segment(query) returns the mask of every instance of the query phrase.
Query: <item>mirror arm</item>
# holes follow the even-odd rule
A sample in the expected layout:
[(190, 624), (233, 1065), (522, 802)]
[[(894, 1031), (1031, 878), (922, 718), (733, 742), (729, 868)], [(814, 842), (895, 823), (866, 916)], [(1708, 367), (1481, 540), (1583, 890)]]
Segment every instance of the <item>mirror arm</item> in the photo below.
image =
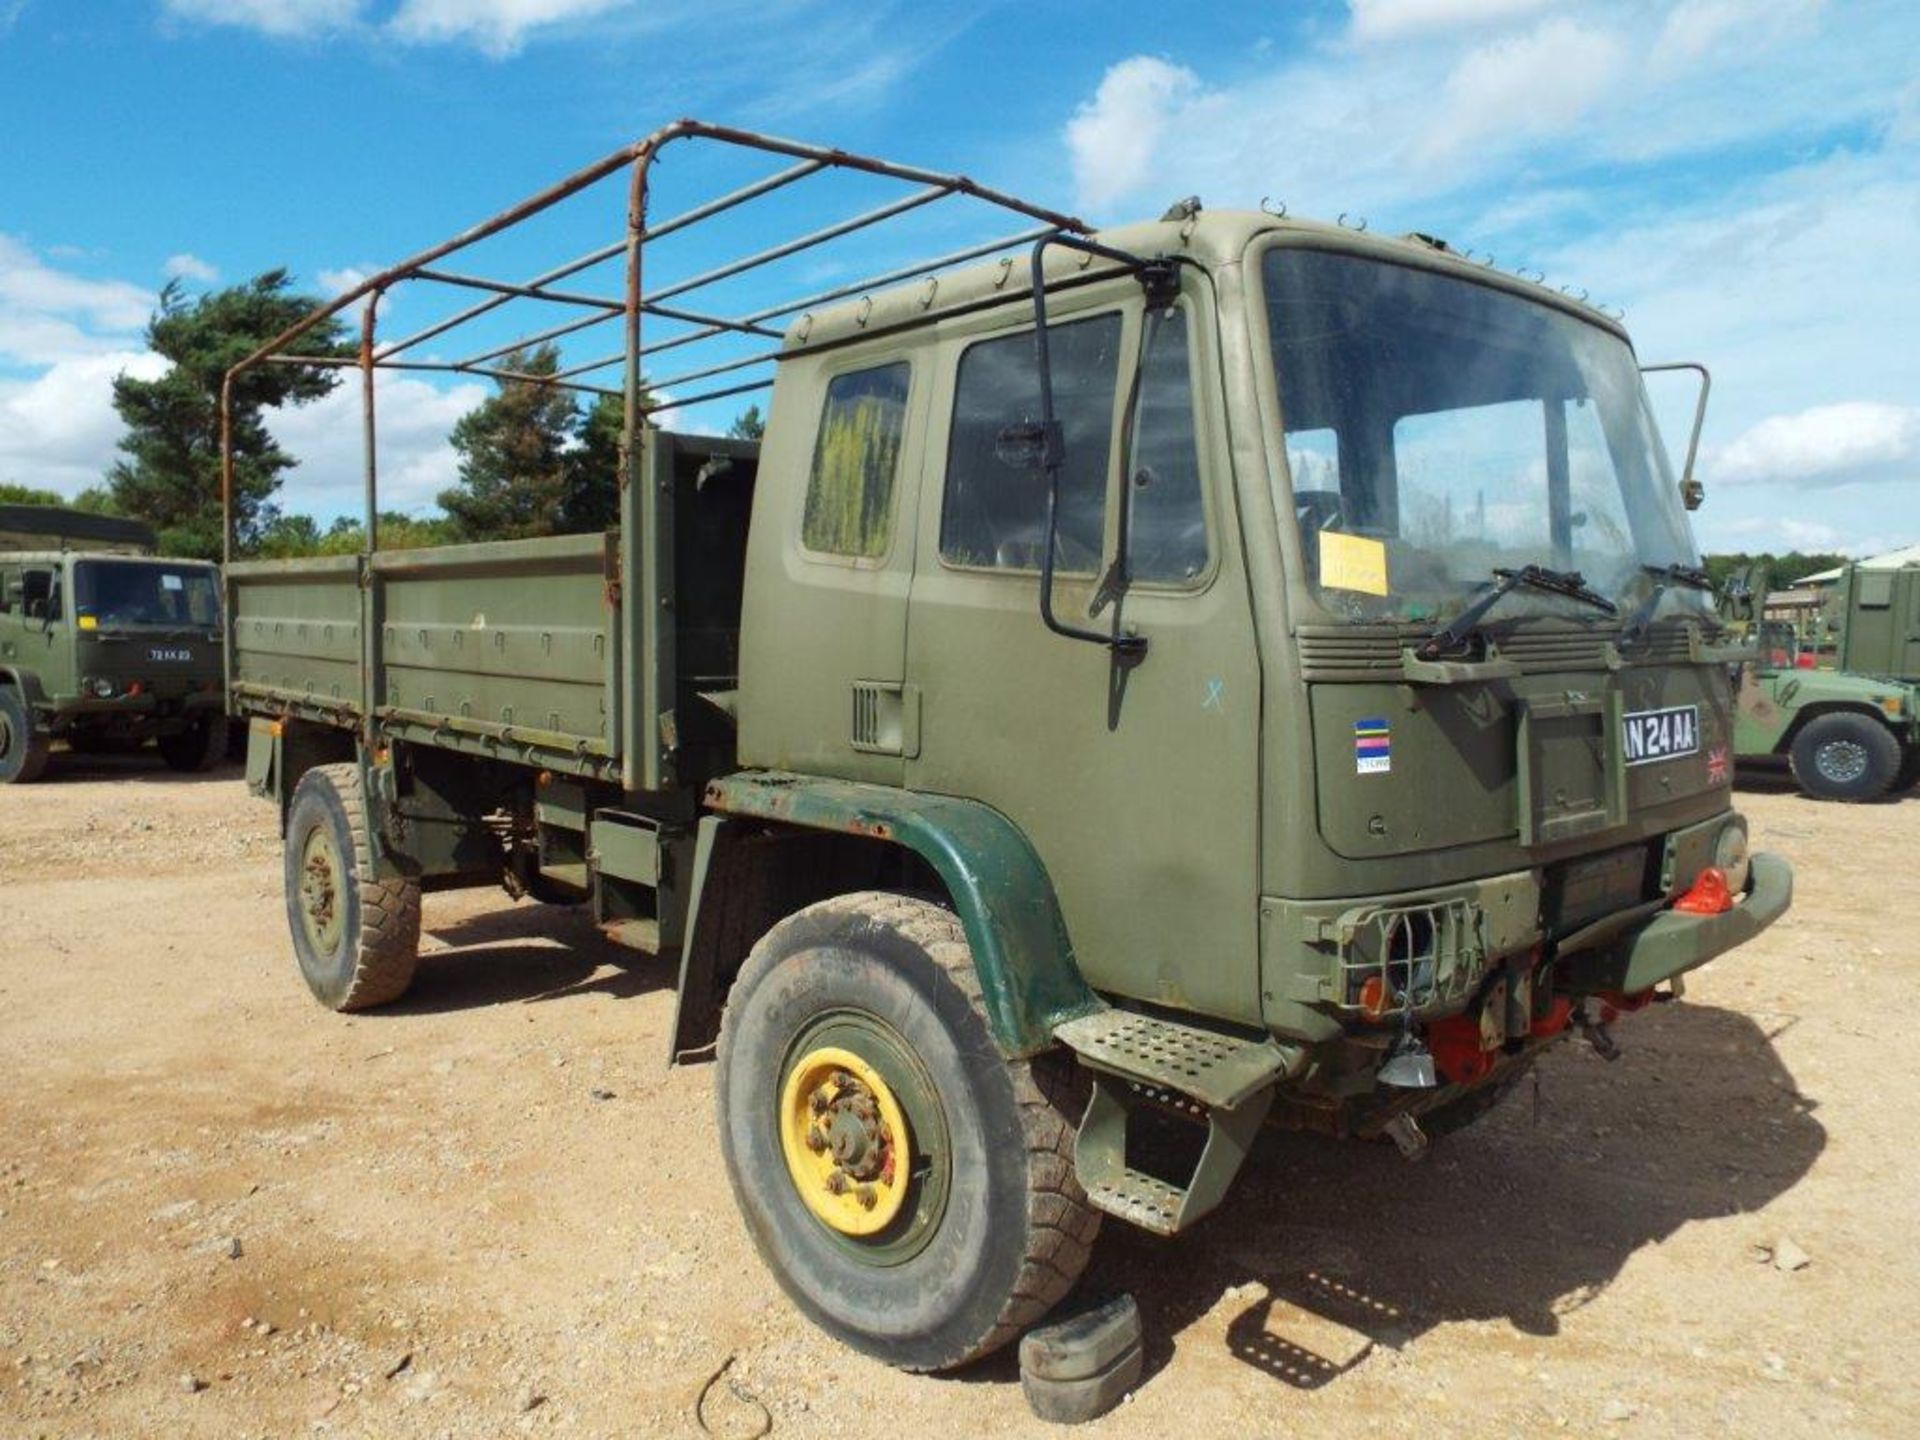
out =
[[(1122, 264), (1139, 277), (1150, 306), (1164, 307), (1178, 291), (1177, 261), (1150, 261), (1066, 232), (1056, 231), (1037, 239), (1031, 251), (1030, 266), (1035, 315), (1035, 349), (1041, 400), (1042, 467), (1047, 477), (1046, 518), (1039, 604), (1041, 617), (1048, 630), (1063, 637), (1107, 646), (1119, 663), (1133, 665), (1145, 656), (1149, 645), (1146, 637), (1122, 633), (1120, 607), (1115, 604), (1110, 634), (1062, 622), (1055, 613), (1052, 601), (1057, 544), (1057, 509), (1064, 450), (1063, 433), (1055, 412), (1050, 362), (1049, 327), (1044, 269), (1045, 251), (1049, 245), (1059, 245)], [(1099, 592), (1105, 598), (1117, 571), (1124, 584), (1125, 556), (1123, 547)]]
[(1689, 442), (1686, 453), (1680, 487), (1684, 507), (1689, 511), (1698, 509), (1704, 500), (1704, 485), (1693, 476), (1711, 388), (1711, 376), (1707, 366), (1698, 362), (1669, 362), (1640, 367), (1643, 374), (1689, 370), (1699, 375), (1700, 383)]

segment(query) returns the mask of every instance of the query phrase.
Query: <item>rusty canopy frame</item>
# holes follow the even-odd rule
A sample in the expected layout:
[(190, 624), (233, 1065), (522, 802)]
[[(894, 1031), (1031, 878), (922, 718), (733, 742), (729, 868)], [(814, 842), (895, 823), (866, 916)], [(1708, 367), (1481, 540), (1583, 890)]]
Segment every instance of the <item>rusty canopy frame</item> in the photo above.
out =
[[(632, 523), (628, 502), (640, 427), (654, 410), (691, 405), (769, 387), (772, 375), (738, 381), (732, 377), (799, 351), (781, 348), (782, 330), (771, 324), (820, 306), (1030, 243), (1051, 232), (1092, 233), (1082, 221), (978, 184), (972, 179), (689, 119), (665, 126), (492, 217), (364, 281), (311, 313), (232, 367), (224, 378), (221, 400), (222, 497), (225, 560), (234, 560), (232, 393), (236, 376), (257, 365), (272, 363), (356, 369), (362, 374), (366, 554), (378, 549), (376, 376), (381, 370), (447, 373), (557, 385), (583, 392), (621, 397), (624, 409), (621, 448), (622, 522)], [(970, 197), (1038, 224), (1020, 232), (739, 315), (715, 314), (685, 299), (706, 287), (954, 196)], [(918, 187), (884, 204), (649, 291), (643, 285), (645, 245), (798, 182), (832, 172), (858, 172)], [(630, 172), (625, 235), (519, 283), (442, 268), (441, 262), (625, 170)], [(697, 139), (792, 160), (789, 166), (655, 223), (648, 223), (649, 176), (653, 163), (669, 144)], [(418, 346), (458, 330), (518, 298), (585, 312), (512, 341), (447, 361), (412, 358)], [(479, 292), (484, 298), (407, 336), (381, 343), (377, 334), (379, 302), (389, 289), (412, 280)], [(618, 319), (624, 324), (621, 350), (546, 376), (501, 368), (496, 362), (517, 351)], [(640, 396), (644, 358), (732, 336), (766, 340), (771, 348), (703, 364), (647, 382), (662, 398), (647, 406)], [(304, 355), (288, 349), (322, 323), (363, 301), (357, 357)], [(616, 299), (555, 288), (568, 278), (623, 255), (625, 259), (625, 295)], [(642, 341), (642, 320), (646, 315), (692, 327), (647, 345)], [(619, 389), (586, 377), (624, 365)], [(717, 382), (694, 393), (665, 395), (670, 387)]]

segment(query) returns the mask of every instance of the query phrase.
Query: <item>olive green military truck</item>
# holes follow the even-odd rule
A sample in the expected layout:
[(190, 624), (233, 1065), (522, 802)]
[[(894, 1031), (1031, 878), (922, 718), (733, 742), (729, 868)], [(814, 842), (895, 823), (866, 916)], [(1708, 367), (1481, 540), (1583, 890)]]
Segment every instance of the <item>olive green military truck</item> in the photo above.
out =
[(1920, 780), (1920, 695), (1911, 684), (1818, 666), (1819, 656), (1805, 651), (1799, 629), (1790, 621), (1765, 619), (1764, 606), (1770, 579), (1767, 566), (1755, 565), (1728, 581), (1719, 595), (1719, 611), (1730, 630), (1756, 637), (1755, 654), (1735, 671), (1735, 755), (1741, 762), (1756, 766), (1785, 764), (1804, 793), (1822, 800), (1863, 801), (1906, 790)]
[[(756, 1246), (796, 1305), (848, 1343), (908, 1369), (951, 1368), (1011, 1340), (1073, 1287), (1104, 1215), (1172, 1235), (1217, 1206), (1265, 1124), (1393, 1140), (1409, 1151), (1478, 1114), (1547, 1048), (1577, 1030), (1608, 1047), (1606, 1023), (1767, 926), (1788, 907), (1792, 877), (1729, 806), (1732, 652), (1695, 584), (1696, 549), (1626, 335), (1597, 310), (1462, 259), (1443, 244), (1180, 203), (1161, 220), (1102, 232), (960, 178), (683, 121), (371, 280), (246, 362), (301, 361), (300, 336), (327, 313), (362, 306), (361, 377), (371, 440), (381, 369), (411, 365), (534, 384), (501, 360), (535, 337), (619, 331), (613, 354), (569, 353), (557, 379), (622, 396), (629, 441), (615, 532), (229, 567), (231, 694), (250, 719), (249, 781), (283, 816), (287, 917), (301, 974), (321, 1003), (344, 1011), (397, 999), (413, 977), (424, 890), (478, 882), (590, 906), (607, 935), (678, 971), (673, 1057), (716, 1051), (717, 1141)], [(608, 243), (526, 280), (480, 273), (488, 240), (610, 180), (625, 221)], [(932, 207), (1015, 216), (1020, 228), (867, 278), (816, 247)], [(771, 420), (760, 444), (654, 429), (654, 419), (772, 384)], [(795, 198), (807, 234), (777, 239), (790, 186), (859, 182), (897, 197), (851, 215)], [(1194, 1127), (1197, 1159), (1184, 1174), (1134, 1124), (1146, 1106)], [(704, 151), (735, 187), (656, 209), (656, 184), (688, 184)], [(383, 340), (375, 308), (400, 286), (417, 331)], [(713, 222), (739, 211), (753, 243), (723, 251)], [(506, 305), (547, 312), (531, 336), (501, 322)]]
[(227, 734), (222, 678), (223, 637), (218, 571), (204, 562), (155, 558), (153, 532), (137, 522), (49, 506), (0, 505), (0, 785), (32, 782), (45, 772), (53, 740), (64, 740), (76, 752), (130, 752), (154, 741), (167, 765), (182, 771), (204, 770), (224, 757)]
[(1920, 778), (1920, 696), (1912, 685), (1843, 671), (1799, 666), (1799, 640), (1791, 624), (1770, 622), (1759, 627), (1761, 658), (1743, 667), (1736, 699), (1735, 752), (1743, 762), (1786, 761), (1799, 788), (1816, 799), (1868, 801), (1910, 789)]

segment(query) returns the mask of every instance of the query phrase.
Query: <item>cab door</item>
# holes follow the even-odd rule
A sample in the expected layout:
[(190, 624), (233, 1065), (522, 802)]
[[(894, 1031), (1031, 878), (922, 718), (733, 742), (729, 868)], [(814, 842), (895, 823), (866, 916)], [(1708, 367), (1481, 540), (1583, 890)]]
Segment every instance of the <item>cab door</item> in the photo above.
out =
[(918, 699), (904, 675), (909, 586), (914, 554), (917, 493), (900, 473), (920, 445), (928, 383), (923, 356), (898, 348), (848, 351), (823, 368), (797, 371), (779, 403), (798, 407), (808, 423), (773, 426), (779, 449), (762, 451), (759, 485), (780, 487), (755, 513), (779, 515), (779, 523), (752, 526), (742, 630), (742, 677), (750, 692), (741, 710), (740, 758), (746, 763), (898, 786), (918, 740)]
[(1147, 640), (1146, 656), (1130, 667), (1102, 645), (1062, 637), (1041, 623), (1039, 589), (1046, 530), (1044, 474), (1012, 467), (996, 442), (1004, 428), (1038, 418), (1032, 311), (1023, 306), (947, 322), (937, 345), (909, 618), (905, 680), (921, 697), (920, 745), (905, 765), (910, 788), (978, 798), (1019, 824), (1048, 867), (1082, 972), (1096, 988), (1182, 1009), (1257, 1022), (1259, 670), (1228, 465), (1219, 358), (1207, 281), (1191, 278), (1177, 304), (1149, 315), (1131, 277), (1066, 293), (1050, 304), (1051, 374), (1066, 447), (1060, 489), (1054, 609), (1063, 623), (1104, 631), (1113, 617), (1097, 600), (1126, 528), (1133, 580), (1121, 598), (1123, 624)]

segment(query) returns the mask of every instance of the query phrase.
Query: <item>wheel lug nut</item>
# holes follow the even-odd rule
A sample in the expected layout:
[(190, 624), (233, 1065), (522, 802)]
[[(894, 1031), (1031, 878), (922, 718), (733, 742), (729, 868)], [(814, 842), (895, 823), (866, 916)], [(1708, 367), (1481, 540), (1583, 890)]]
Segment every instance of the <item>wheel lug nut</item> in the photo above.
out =
[(806, 1144), (811, 1151), (818, 1153), (825, 1149), (827, 1143), (824, 1135), (818, 1125), (814, 1125), (809, 1128), (806, 1138)]
[(877, 1202), (877, 1193), (871, 1184), (859, 1186), (857, 1197), (864, 1208), (872, 1210)]

